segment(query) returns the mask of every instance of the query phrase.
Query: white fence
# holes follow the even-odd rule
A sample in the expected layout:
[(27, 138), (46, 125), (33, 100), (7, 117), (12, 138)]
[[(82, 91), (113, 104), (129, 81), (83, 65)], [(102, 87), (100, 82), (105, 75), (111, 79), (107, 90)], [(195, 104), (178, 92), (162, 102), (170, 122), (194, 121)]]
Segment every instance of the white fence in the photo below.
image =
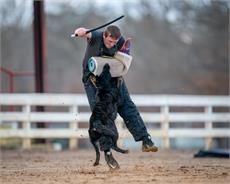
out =
[[(79, 127), (79, 123), (87, 123), (86, 127), (87, 127), (90, 114), (89, 108), (83, 112), (79, 109), (83, 107), (88, 107), (88, 103), (85, 95), (77, 94), (78, 95), (66, 94), (0, 94), (0, 106), (2, 107), (0, 113), (0, 123), (5, 123), (14, 122), (22, 124), (21, 128), (7, 129), (0, 129), (0, 138), (10, 138), (15, 137), (22, 138), (23, 142), (23, 148), (31, 148), (31, 139), (38, 138), (68, 138), (70, 149), (76, 148), (78, 139), (88, 137), (88, 128), (82, 128)], [(180, 95), (132, 95), (133, 100), (140, 110), (141, 115), (146, 123), (154, 126), (148, 126), (148, 132), (154, 137), (158, 137), (162, 139), (162, 148), (170, 148), (170, 138), (188, 137), (197, 138), (205, 138), (205, 148), (210, 148), (212, 143), (212, 138), (230, 138), (230, 130), (229, 125), (224, 128), (217, 128), (213, 127), (213, 123), (230, 123), (230, 113), (229, 109), (230, 105), (230, 96), (194, 96), (188, 95), (184, 96)], [(46, 128), (42, 129), (32, 128), (31, 125), (32, 122), (46, 122), (53, 123), (64, 122), (69, 123), (69, 128), (56, 129)], [(32, 109), (37, 106), (52, 107), (67, 107), (67, 111), (63, 112), (54, 111), (50, 112), (36, 112)], [(120, 138), (132, 137), (123, 124), (122, 120), (119, 116), (117, 119), (117, 125)], [(21, 107), (19, 111), (14, 111), (6, 110), (11, 106)], [(170, 124), (180, 124), (182, 123), (186, 128), (171, 127)], [(203, 123), (203, 127), (194, 127), (192, 126), (197, 123)], [(159, 128), (154, 127), (157, 123), (160, 124)], [(191, 109), (187, 112), (182, 109), (187, 109)], [(222, 107), (221, 111), (215, 110)], [(190, 110), (194, 108), (196, 110)]]

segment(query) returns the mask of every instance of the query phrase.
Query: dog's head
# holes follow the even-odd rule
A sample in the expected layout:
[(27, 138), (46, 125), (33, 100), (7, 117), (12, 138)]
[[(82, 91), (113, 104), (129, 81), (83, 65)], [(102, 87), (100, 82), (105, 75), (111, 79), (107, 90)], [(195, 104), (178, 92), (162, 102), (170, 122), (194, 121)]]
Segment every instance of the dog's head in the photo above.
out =
[(117, 85), (117, 80), (116, 78), (112, 78), (110, 71), (110, 67), (109, 64), (105, 64), (103, 68), (102, 73), (100, 75), (96, 77), (96, 83), (98, 90), (98, 95), (100, 95), (100, 98), (105, 98), (110, 99), (109, 101), (117, 99), (118, 90)]
[(100, 89), (104, 89), (111, 88), (111, 81), (112, 77), (110, 72), (110, 68), (109, 64), (106, 63), (104, 66), (102, 71), (100, 75), (96, 77), (96, 84), (99, 90)]
[(110, 68), (109, 64), (106, 63), (104, 66), (102, 71), (100, 75), (98, 76), (97, 77), (97, 82), (98, 82), (97, 84), (99, 88), (104, 88), (109, 85), (110, 81), (112, 77), (110, 72)]

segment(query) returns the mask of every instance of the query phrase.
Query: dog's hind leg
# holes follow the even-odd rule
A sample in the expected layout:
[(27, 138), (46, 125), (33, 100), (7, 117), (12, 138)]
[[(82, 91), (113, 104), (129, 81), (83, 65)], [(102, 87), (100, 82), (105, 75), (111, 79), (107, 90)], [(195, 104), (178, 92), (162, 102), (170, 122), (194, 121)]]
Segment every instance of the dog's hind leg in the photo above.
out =
[(97, 144), (99, 136), (95, 133), (97, 132), (95, 132), (90, 129), (89, 131), (88, 129), (90, 141), (92, 144), (95, 150), (96, 154), (96, 159), (94, 165), (95, 166), (99, 165), (100, 155), (99, 146)]
[(118, 163), (113, 156), (111, 151), (106, 151), (104, 152), (105, 156), (105, 159), (107, 164), (111, 169), (115, 170), (120, 168), (119, 164)]
[(96, 153), (96, 159), (93, 165), (95, 166), (99, 165), (100, 156), (99, 145), (98, 147), (97, 142), (92, 142), (93, 145), (95, 149)]
[(114, 143), (112, 147), (112, 149), (113, 149), (118, 152), (125, 154), (129, 153), (129, 150), (125, 150), (118, 147), (117, 144), (118, 137), (119, 137), (117, 129), (115, 125), (116, 124), (112, 124), (111, 130), (112, 128), (114, 133), (114, 134), (112, 138), (113, 139), (113, 143)]

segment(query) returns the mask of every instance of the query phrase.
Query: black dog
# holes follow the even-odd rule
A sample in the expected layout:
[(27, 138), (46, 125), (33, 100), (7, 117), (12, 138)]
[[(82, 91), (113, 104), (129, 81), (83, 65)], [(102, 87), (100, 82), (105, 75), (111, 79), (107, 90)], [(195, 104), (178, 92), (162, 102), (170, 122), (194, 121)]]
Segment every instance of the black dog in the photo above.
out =
[(91, 116), (90, 121), (89, 134), (90, 140), (94, 147), (96, 152), (96, 160), (94, 166), (99, 165), (100, 155), (98, 143), (99, 141), (101, 150), (105, 152), (105, 159), (110, 168), (115, 169), (119, 168), (119, 164), (117, 162), (114, 158), (110, 150), (111, 148), (119, 152), (124, 153), (128, 153), (128, 150), (124, 150), (118, 147), (117, 144), (118, 136), (118, 132), (115, 124), (115, 120), (117, 116), (118, 91), (118, 78), (112, 78), (110, 72), (110, 67), (107, 63), (103, 68), (102, 73), (98, 76), (96, 78), (97, 94), (96, 103)]

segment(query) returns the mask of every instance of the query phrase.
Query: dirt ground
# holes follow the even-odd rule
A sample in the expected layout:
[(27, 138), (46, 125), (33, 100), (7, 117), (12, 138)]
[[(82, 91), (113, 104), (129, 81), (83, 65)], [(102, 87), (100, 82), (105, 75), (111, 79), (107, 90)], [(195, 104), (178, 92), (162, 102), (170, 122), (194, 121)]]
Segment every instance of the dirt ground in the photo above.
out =
[(142, 184), (147, 183), (168, 184), (166, 183), (175, 184), (181, 183), (186, 184), (230, 184), (230, 159), (205, 158), (193, 158), (194, 151), (162, 150), (157, 153), (143, 153), (140, 151), (131, 151), (128, 155), (112, 152), (120, 165), (120, 169), (115, 171), (111, 171), (106, 164), (104, 160), (104, 154), (101, 158), (101, 164), (96, 167), (92, 166), (95, 156), (93, 150), (85, 150), (83, 151), (64, 151), (60, 152), (44, 151), (1, 151), (1, 164), (0, 168), (1, 180), (0, 182), (4, 184), (62, 184), (99, 184), (103, 183), (116, 184)]

